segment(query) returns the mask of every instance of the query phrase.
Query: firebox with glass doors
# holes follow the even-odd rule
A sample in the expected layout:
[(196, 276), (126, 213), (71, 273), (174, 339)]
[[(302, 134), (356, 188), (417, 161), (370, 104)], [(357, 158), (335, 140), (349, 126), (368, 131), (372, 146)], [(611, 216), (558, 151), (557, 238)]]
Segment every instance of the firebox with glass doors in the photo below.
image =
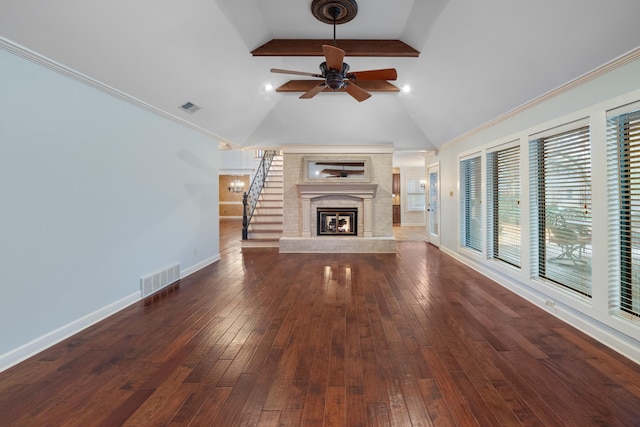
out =
[(317, 213), (317, 232), (318, 236), (334, 236), (338, 235), (353, 236), (357, 236), (357, 208), (318, 208)]

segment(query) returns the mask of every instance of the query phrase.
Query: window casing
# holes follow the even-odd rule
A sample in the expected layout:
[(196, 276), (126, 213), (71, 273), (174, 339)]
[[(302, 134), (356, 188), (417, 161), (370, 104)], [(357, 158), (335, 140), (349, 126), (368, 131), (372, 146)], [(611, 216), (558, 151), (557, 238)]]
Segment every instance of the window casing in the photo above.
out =
[(640, 316), (640, 109), (640, 105), (635, 105), (635, 110), (621, 114), (617, 112), (609, 115), (607, 123), (607, 134), (609, 158), (609, 174), (610, 180), (609, 191), (613, 199), (610, 204), (610, 214), (613, 219), (610, 234), (610, 239), (614, 244), (610, 245), (611, 251), (619, 256), (610, 258), (616, 260), (615, 264), (610, 267), (610, 275), (615, 283), (614, 295), (619, 309), (636, 316)]
[(480, 252), (482, 251), (482, 193), (481, 170), (481, 156), (460, 160), (460, 246)]
[(505, 262), (519, 268), (521, 264), (520, 187), (520, 146), (516, 145), (487, 153), (487, 252), (489, 257)]
[(592, 293), (591, 280), (591, 233), (592, 229), (591, 212), (591, 170), (590, 131), (588, 125), (576, 125), (567, 129), (546, 132), (533, 138), (530, 145), (531, 198), (530, 203), (532, 210), (532, 262), (534, 276), (543, 278), (553, 283), (590, 297)]

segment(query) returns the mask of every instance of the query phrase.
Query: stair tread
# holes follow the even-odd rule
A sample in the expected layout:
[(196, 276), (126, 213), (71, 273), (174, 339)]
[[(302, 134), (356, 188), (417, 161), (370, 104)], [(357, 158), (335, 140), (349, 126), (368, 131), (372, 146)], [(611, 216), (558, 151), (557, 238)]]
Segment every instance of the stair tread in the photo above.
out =
[(248, 234), (248, 239), (242, 241), (250, 247), (253, 243), (259, 246), (263, 244), (267, 247), (271, 247), (278, 246), (279, 240), (283, 233), (283, 201), (284, 183), (283, 158), (282, 155), (274, 157), (264, 182), (262, 190), (258, 198), (252, 218), (247, 230)]

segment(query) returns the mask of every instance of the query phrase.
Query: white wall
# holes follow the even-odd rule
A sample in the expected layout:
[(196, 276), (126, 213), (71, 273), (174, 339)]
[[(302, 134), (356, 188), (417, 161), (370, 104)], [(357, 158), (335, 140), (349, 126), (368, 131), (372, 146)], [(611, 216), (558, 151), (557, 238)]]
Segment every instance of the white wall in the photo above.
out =
[(180, 263), (183, 276), (219, 259), (218, 190), (218, 142), (198, 132), (86, 84), (0, 49), (0, 188), (1, 202), (0, 272), (0, 370), (139, 299), (141, 277), (176, 262)]
[[(609, 283), (608, 272), (607, 232), (606, 143), (604, 121), (608, 110), (640, 99), (640, 59), (635, 59), (594, 78), (583, 84), (555, 95), (485, 129), (442, 147), (438, 153), (427, 157), (426, 165), (440, 160), (441, 182), (441, 249), (478, 270), (557, 316), (565, 320), (633, 359), (640, 362), (640, 319), (625, 319), (614, 314), (608, 302), (608, 292), (616, 283)], [(593, 299), (579, 298), (556, 287), (530, 277), (527, 225), (529, 224), (527, 159), (529, 135), (544, 130), (585, 117), (589, 118), (591, 126), (592, 153), (593, 241)], [(458, 248), (459, 232), (459, 200), (458, 165), (460, 156), (477, 152), (483, 156), (483, 168), (485, 150), (515, 140), (520, 141), (523, 159), (521, 204), (523, 219), (522, 253), (523, 267), (519, 270), (507, 267), (487, 258), (485, 254), (474, 256)]]
[(262, 158), (255, 158), (255, 150), (220, 150), (219, 167), (220, 174), (234, 175), (235, 174), (248, 174), (253, 177), (257, 168), (260, 164)]

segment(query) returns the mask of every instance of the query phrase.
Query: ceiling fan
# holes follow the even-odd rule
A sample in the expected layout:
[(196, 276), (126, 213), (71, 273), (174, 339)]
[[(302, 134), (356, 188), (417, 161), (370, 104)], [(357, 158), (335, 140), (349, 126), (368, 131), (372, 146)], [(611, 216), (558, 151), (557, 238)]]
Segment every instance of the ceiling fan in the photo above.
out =
[(344, 62), (345, 51), (336, 46), (336, 22), (339, 17), (343, 23), (351, 19), (358, 10), (354, 0), (346, 0), (342, 3), (338, 1), (314, 0), (312, 7), (312, 11), (317, 18), (324, 22), (329, 18), (333, 24), (333, 38), (334, 46), (328, 45), (322, 45), (325, 61), (320, 64), (320, 73), (313, 73), (272, 68), (270, 72), (307, 76), (324, 79), (315, 86), (300, 96), (300, 99), (311, 99), (326, 88), (337, 90), (343, 89), (360, 103), (369, 98), (371, 94), (356, 84), (358, 80), (397, 80), (397, 71), (393, 68), (352, 72), (348, 64)]

